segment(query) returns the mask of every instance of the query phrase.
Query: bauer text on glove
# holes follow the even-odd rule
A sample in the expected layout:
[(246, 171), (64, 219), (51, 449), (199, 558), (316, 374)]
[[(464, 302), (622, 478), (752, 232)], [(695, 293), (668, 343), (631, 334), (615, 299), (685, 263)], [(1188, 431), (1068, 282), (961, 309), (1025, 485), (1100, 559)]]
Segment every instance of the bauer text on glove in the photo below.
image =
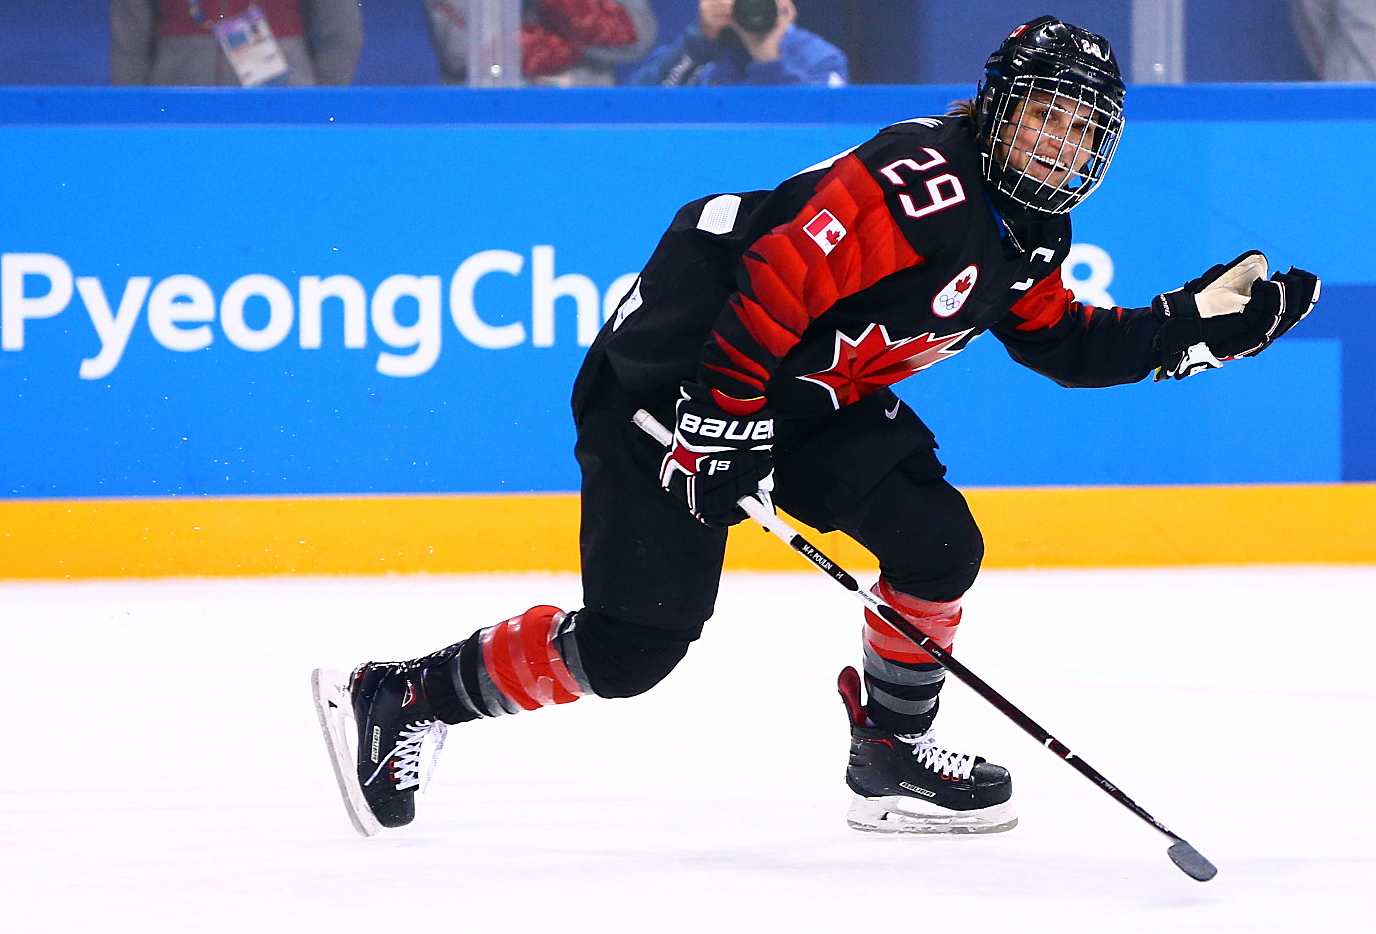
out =
[[(771, 448), (774, 437), (774, 421), (771, 413), (759, 404), (732, 399), (710, 391), (698, 384), (684, 384), (676, 409), (672, 444), (661, 465), (660, 484), (684, 503), (690, 512), (708, 527), (724, 528), (747, 518), (737, 503), (743, 496), (757, 496), (768, 504), (768, 495), (773, 486)], [(753, 407), (754, 411), (737, 415)]]

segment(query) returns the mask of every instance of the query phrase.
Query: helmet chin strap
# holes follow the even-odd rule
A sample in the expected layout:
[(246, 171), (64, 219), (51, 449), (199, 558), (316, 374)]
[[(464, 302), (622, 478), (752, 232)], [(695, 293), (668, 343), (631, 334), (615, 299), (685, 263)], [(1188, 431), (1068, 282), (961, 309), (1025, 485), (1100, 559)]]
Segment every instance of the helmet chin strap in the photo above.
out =
[(995, 187), (991, 185), (986, 187), (986, 196), (991, 209), (998, 217), (1004, 235), (1017, 254), (1025, 252), (1027, 248), (1017, 231), (1019, 227), (1027, 227), (1051, 216), (1010, 199)]

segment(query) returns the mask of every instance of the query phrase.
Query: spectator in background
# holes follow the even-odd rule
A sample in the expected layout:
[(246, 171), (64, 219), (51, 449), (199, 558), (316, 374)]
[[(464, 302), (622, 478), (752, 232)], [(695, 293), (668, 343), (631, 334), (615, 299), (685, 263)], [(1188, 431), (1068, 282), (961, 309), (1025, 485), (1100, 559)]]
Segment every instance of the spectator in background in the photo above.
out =
[(822, 38), (795, 25), (797, 14), (793, 0), (698, 0), (699, 18), (675, 43), (658, 48), (629, 78), (627, 84), (674, 86), (699, 85), (794, 85), (839, 86), (848, 83), (848, 63), (845, 53)]
[[(657, 30), (657, 20), (646, 0), (524, 0), (520, 41), (524, 82), (530, 84), (569, 86), (608, 85), (616, 83), (612, 65), (640, 60), (653, 45)], [(425, 0), (430, 35), (439, 64), (443, 84), (467, 84), (467, 55), (466, 0)]]
[(111, 0), (110, 71), (113, 85), (252, 86), (274, 82), (295, 85), (345, 85), (351, 83), (362, 47), (363, 29), (359, 0)]
[(1302, 47), (1320, 80), (1343, 82), (1376, 82), (1376, 0), (1292, 0), (1292, 18)]

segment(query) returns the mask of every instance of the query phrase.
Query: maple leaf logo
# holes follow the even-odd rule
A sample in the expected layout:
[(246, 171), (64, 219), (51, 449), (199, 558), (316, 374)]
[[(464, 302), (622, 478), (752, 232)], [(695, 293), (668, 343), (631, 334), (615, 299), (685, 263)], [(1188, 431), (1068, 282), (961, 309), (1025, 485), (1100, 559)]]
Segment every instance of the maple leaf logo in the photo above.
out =
[(954, 287), (957, 292), (963, 293), (969, 290), (973, 284), (973, 277), (966, 275), (957, 282), (955, 283)]
[(842, 238), (842, 234), (837, 230), (833, 228), (828, 230), (825, 235), (828, 242), (835, 246)]
[(931, 332), (914, 337), (893, 340), (883, 325), (869, 324), (856, 340), (838, 330), (833, 362), (829, 368), (798, 378), (817, 384), (827, 391), (835, 408), (853, 403), (883, 387), (893, 384), (959, 352), (951, 349), (974, 330), (968, 329), (946, 336), (938, 336)]

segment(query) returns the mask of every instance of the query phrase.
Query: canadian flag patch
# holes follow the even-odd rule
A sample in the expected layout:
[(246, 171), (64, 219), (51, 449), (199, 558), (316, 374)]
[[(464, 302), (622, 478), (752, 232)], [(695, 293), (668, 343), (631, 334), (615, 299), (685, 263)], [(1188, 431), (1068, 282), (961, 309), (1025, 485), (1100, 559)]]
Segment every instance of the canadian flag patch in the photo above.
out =
[(932, 304), (933, 313), (939, 317), (944, 318), (953, 316), (961, 309), (972, 292), (978, 277), (978, 267), (972, 263), (954, 277), (934, 298)]
[(828, 210), (822, 210), (803, 227), (804, 231), (815, 241), (825, 254), (829, 254), (846, 235), (847, 231), (837, 219)]

